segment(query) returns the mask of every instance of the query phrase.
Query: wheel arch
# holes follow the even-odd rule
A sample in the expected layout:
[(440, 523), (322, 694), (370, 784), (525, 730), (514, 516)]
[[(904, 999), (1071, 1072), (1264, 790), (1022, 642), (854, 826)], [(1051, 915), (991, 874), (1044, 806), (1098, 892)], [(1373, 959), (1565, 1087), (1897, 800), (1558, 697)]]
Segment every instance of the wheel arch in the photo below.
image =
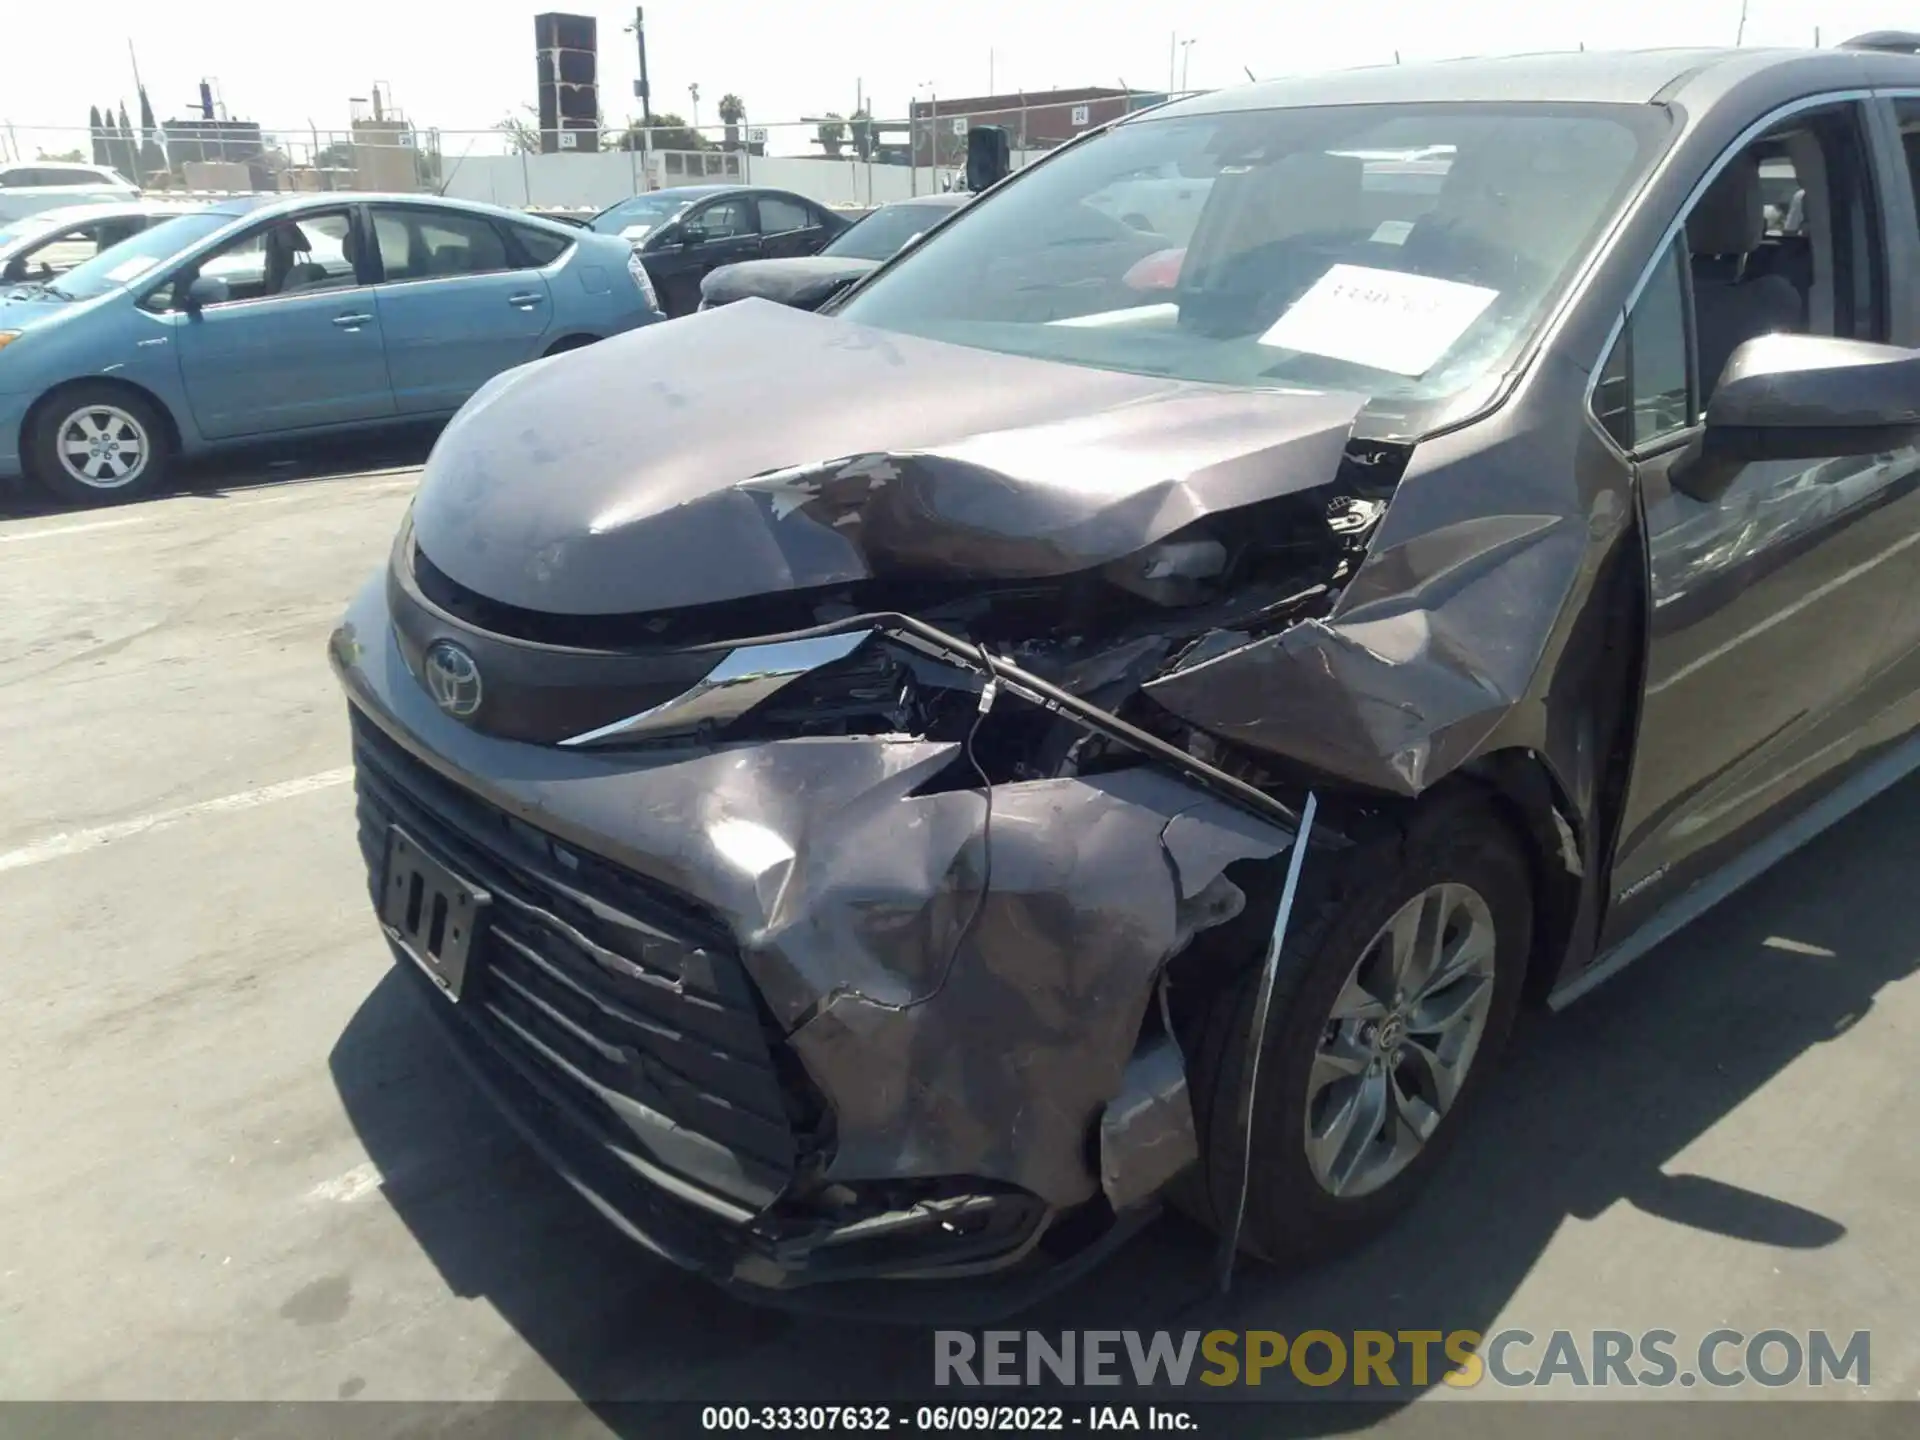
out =
[(36, 428), (55, 407), (60, 397), (82, 387), (99, 387), (121, 391), (147, 404), (159, 418), (165, 431), (164, 440), (176, 456), (184, 451), (184, 437), (177, 417), (164, 399), (150, 388), (120, 376), (104, 375), (82, 375), (61, 381), (50, 387), (32, 402), (22, 418), (18, 439), (23, 459), (29, 457), (30, 442)]
[(589, 346), (605, 338), (595, 333), (584, 331), (569, 331), (553, 341), (542, 353), (542, 358), (547, 358)]
[(1534, 903), (1530, 950), (1522, 998), (1530, 1004), (1545, 1000), (1573, 950), (1581, 922), (1586, 879), (1594, 863), (1589, 837), (1567, 785), (1538, 751), (1516, 747), (1483, 755), (1459, 773), (1458, 787), (1478, 790), (1481, 800), (1514, 833), (1532, 873)]

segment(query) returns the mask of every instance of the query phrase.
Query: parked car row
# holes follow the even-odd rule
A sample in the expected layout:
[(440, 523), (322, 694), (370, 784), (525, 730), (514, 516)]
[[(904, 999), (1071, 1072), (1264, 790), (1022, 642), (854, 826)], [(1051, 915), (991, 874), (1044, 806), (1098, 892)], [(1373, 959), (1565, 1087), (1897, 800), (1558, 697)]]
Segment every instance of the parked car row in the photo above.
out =
[(23, 473), (71, 504), (100, 504), (152, 492), (179, 457), (274, 436), (315, 434), (451, 415), (485, 382), (509, 368), (662, 319), (647, 272), (626, 240), (489, 206), (416, 196), (243, 197), (164, 216), (58, 274), (0, 291), (0, 479)]
[[(841, 292), (970, 197), (944, 194), (849, 215), (787, 191), (747, 186), (695, 186), (636, 195), (592, 217), (528, 212), (422, 196), (242, 196), (212, 203), (141, 198), (127, 185), (123, 198), (37, 210), (0, 225), (0, 479), (23, 474), (71, 504), (123, 502), (163, 487), (176, 459), (234, 444), (452, 414), (478, 386), (507, 368), (664, 318), (753, 293), (808, 310)], [(718, 299), (703, 300), (703, 286), (719, 273)]]
[(814, 310), (852, 286), (956, 210), (971, 196), (958, 192), (889, 203), (867, 213), (832, 238), (816, 253), (779, 259), (756, 259), (722, 266), (709, 272), (702, 281), (699, 309), (706, 310), (749, 297), (766, 299), (803, 310)]
[(0, 222), (20, 219), (42, 210), (90, 203), (133, 200), (139, 197), (139, 188), (110, 167), (79, 163), (41, 160), (0, 165)]
[(757, 187), (716, 185), (678, 187), (637, 195), (606, 209), (589, 222), (591, 230), (628, 239), (650, 274), (665, 314), (678, 317), (698, 308), (704, 276), (721, 266), (749, 260), (809, 256), (850, 226), (843, 214), (791, 192)]

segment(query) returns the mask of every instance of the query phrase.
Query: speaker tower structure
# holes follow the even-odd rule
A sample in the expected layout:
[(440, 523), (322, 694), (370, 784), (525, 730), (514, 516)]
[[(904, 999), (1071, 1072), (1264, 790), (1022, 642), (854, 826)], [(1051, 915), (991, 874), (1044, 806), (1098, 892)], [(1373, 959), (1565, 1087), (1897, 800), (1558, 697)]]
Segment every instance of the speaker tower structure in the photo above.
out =
[(593, 17), (548, 12), (535, 17), (536, 31), (540, 147), (543, 153), (594, 153), (599, 147), (600, 112), (597, 81), (597, 20)]

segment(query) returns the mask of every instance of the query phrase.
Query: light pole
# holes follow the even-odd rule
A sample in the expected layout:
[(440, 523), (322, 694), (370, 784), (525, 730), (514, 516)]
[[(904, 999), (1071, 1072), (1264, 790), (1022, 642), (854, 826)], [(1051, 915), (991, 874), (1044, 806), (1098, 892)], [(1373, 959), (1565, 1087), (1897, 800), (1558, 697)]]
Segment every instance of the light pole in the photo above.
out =
[[(915, 87), (915, 95), (924, 90), (928, 93), (930, 109), (929, 113), (930, 193), (938, 193), (937, 166), (938, 162), (937, 95), (934, 91), (934, 82), (922, 82)], [(917, 131), (910, 123), (910, 194), (917, 195)]]
[(700, 95), (698, 82), (688, 86), (691, 103), (692, 128), (697, 134), (699, 127), (699, 114), (698, 107)]
[(1188, 68), (1191, 46), (1197, 42), (1197, 36), (1180, 42), (1181, 61), (1180, 72), (1180, 87), (1181, 93), (1186, 93), (1188, 86)]

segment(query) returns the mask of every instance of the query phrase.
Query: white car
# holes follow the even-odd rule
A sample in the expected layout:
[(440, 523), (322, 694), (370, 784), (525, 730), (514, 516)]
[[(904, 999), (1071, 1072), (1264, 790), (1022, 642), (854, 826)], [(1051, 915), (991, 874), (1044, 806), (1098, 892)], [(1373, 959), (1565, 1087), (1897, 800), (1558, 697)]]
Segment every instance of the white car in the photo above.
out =
[(45, 161), (0, 164), (0, 222), (14, 221), (43, 210), (88, 203), (138, 199), (141, 190), (111, 168), (86, 163)]
[(0, 223), (0, 294), (6, 286), (51, 282), (66, 271), (161, 220), (202, 207), (188, 203), (139, 199), (41, 210), (25, 218)]

